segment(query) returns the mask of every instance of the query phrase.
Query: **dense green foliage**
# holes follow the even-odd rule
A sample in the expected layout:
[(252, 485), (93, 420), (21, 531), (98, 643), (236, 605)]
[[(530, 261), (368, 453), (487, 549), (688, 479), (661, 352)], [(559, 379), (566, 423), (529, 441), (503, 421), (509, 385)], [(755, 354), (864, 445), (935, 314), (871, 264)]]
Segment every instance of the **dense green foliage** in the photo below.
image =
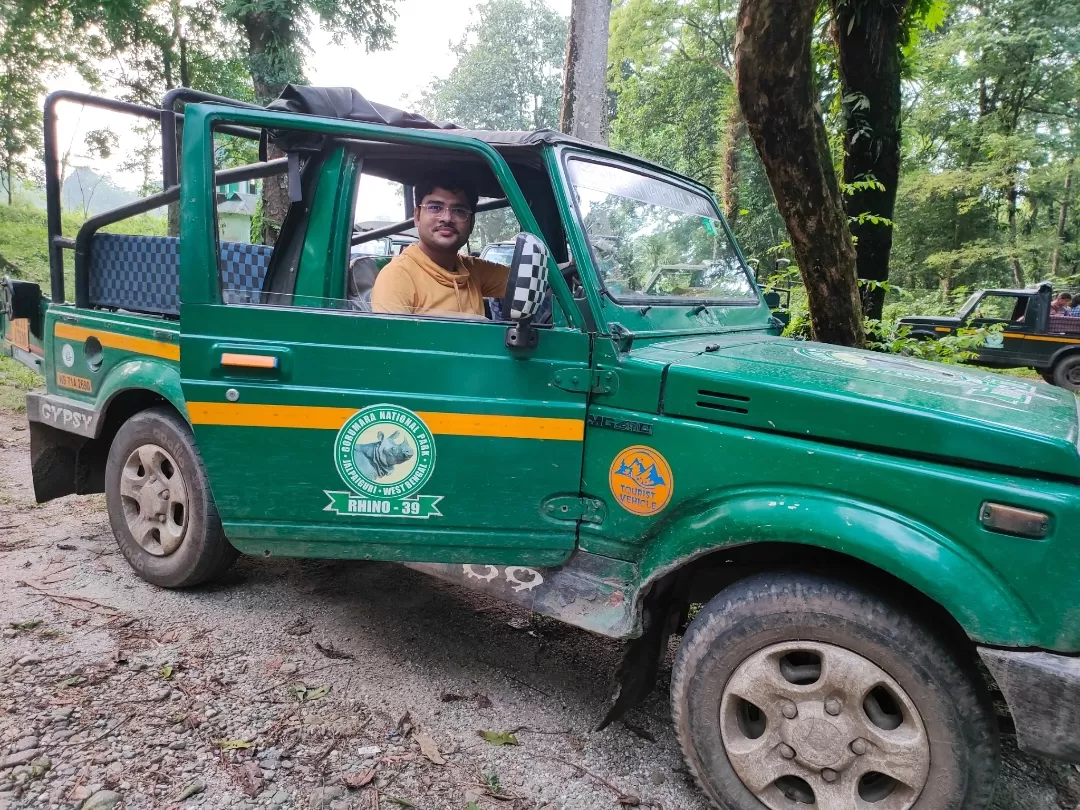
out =
[[(916, 10), (925, 25), (912, 27), (905, 51), (902, 173), (895, 216), (895, 236), (886, 319), (907, 312), (952, 309), (952, 288), (1023, 284), (1054, 277), (1068, 287), (1080, 271), (1080, 214), (1077, 210), (1075, 164), (1080, 148), (1080, 5), (1071, 0), (981, 0), (954, 5), (946, 17), (940, 4), (924, 3)], [(724, 186), (723, 166), (732, 138), (725, 124), (731, 103), (730, 52), (733, 47), (735, 0), (621, 0), (612, 17), (612, 84), (618, 104), (611, 137), (614, 145), (638, 153), (714, 186), (725, 199), (733, 190)], [(740, 203), (735, 228), (747, 253), (759, 262), (763, 279), (776, 273), (776, 258), (789, 258), (783, 229), (756, 155), (739, 141), (735, 192)], [(864, 102), (838, 96), (834, 46), (826, 24), (820, 26), (816, 53), (821, 101), (839, 171), (845, 116)], [(787, 280), (798, 278), (788, 267)]]

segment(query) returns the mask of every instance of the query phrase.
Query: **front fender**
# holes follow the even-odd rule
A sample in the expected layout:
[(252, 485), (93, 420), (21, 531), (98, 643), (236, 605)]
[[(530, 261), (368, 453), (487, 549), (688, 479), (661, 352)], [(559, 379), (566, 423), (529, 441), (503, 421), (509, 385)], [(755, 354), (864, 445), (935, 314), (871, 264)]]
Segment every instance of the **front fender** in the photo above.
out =
[(1031, 610), (1002, 576), (971, 550), (905, 515), (854, 499), (812, 489), (779, 491), (755, 490), (726, 491), (721, 497), (696, 503), (692, 513), (684, 509), (656, 534), (643, 553), (640, 571), (643, 586), (703, 555), (717, 550), (759, 542), (785, 542), (819, 547), (855, 558), (898, 577), (946, 609), (973, 639), (986, 644), (1022, 646), (1036, 634), (1037, 622)]
[(97, 410), (106, 414), (109, 407), (116, 398), (127, 391), (138, 390), (147, 391), (161, 396), (172, 405), (190, 422), (182, 389), (179, 368), (175, 363), (148, 357), (137, 357), (122, 363), (111, 369), (101, 386), (98, 393)]

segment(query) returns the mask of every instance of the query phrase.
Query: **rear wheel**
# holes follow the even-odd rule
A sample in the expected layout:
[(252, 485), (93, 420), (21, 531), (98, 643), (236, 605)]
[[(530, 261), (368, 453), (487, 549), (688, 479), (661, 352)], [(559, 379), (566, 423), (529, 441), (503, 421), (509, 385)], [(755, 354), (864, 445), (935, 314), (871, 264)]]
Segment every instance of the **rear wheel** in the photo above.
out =
[(1067, 356), (1058, 361), (1053, 367), (1052, 380), (1053, 384), (1071, 391), (1080, 392), (1080, 354)]
[(954, 810), (984, 808), (992, 798), (998, 753), (992, 706), (976, 678), (963, 668), (940, 639), (891, 606), (841, 582), (799, 574), (776, 574), (753, 577), (721, 591), (693, 620), (679, 651), (672, 679), (672, 701), (677, 736), (688, 764), (702, 789), (717, 806), (734, 810), (791, 810), (803, 804), (827, 810)]
[(212, 579), (225, 572), (238, 555), (224, 535), (190, 427), (170, 408), (153, 408), (137, 414), (122, 425), (111, 445), (106, 467), (105, 493), (110, 522), (121, 552), (139, 576), (154, 584), (171, 588), (195, 585)]

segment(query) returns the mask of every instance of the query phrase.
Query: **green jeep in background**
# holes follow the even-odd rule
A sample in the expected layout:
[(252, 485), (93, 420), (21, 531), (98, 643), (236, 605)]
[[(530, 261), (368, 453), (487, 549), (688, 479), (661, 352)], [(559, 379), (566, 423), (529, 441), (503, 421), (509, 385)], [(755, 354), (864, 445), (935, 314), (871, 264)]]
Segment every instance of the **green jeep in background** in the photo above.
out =
[(1043, 282), (1025, 289), (996, 289), (980, 290), (973, 293), (954, 316), (910, 316), (900, 319), (899, 325), (909, 327), (911, 336), (927, 339), (935, 339), (956, 333), (961, 329), (1001, 325), (1002, 332), (990, 332), (984, 345), (977, 349), (971, 363), (998, 368), (1030, 368), (1039, 372), (1047, 382), (1074, 392), (1080, 392), (1080, 317), (1051, 311), (1051, 301), (1055, 293), (1050, 282)]
[[(601, 726), (638, 704), (652, 689), (672, 633), (683, 632), (670, 684), (675, 730), (690, 769), (711, 801), (723, 808), (982, 808), (992, 796), (999, 752), (993, 690), (1001, 690), (1023, 749), (1080, 763), (1080, 434), (1075, 396), (1040, 384), (887, 355), (784, 339), (708, 188), (644, 161), (552, 132), (482, 132), (437, 128), (426, 120), (365, 101), (352, 90), (291, 88), (267, 110), (182, 89), (167, 95), (160, 110), (64, 92), (49, 97), (45, 116), (51, 292), (15, 279), (4, 284), (3, 351), (43, 372), (47, 390), (27, 397), (37, 500), (103, 491), (118, 546), (139, 576), (164, 587), (192, 586), (224, 573), (238, 554), (396, 561), (608, 637), (628, 640), (616, 699)], [(357, 234), (353, 223), (359, 177), (368, 173), (408, 188), (449, 166), (470, 175), (482, 197), (479, 210), (510, 209), (519, 223), (502, 322), (371, 313), (348, 279), (352, 246), (412, 228), (412, 220)], [(62, 101), (89, 104), (162, 122), (164, 192), (86, 221), (74, 239), (61, 234), (55, 110)], [(257, 177), (287, 183), (291, 204), (275, 246), (218, 242), (214, 186)], [(123, 235), (123, 219), (168, 204), (180, 205), (180, 238)], [(259, 142), (264, 160), (214, 173), (215, 140), (240, 137)], [(74, 253), (74, 301), (66, 296), (64, 251)], [(554, 298), (550, 324), (533, 320), (546, 295)], [(182, 162), (176, 138), (178, 102), (184, 100)], [(653, 282), (670, 267), (691, 281)], [(267, 161), (268, 143), (287, 156)]]

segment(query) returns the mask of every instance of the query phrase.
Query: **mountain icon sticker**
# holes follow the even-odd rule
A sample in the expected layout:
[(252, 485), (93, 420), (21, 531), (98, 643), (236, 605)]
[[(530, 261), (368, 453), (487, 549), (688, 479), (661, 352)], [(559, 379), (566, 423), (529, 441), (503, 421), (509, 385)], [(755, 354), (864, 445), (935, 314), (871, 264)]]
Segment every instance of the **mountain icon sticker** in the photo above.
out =
[(673, 491), (673, 474), (667, 461), (657, 450), (641, 445), (627, 447), (615, 456), (609, 471), (609, 485), (615, 499), (624, 509), (636, 515), (647, 516), (658, 513), (669, 504)]

